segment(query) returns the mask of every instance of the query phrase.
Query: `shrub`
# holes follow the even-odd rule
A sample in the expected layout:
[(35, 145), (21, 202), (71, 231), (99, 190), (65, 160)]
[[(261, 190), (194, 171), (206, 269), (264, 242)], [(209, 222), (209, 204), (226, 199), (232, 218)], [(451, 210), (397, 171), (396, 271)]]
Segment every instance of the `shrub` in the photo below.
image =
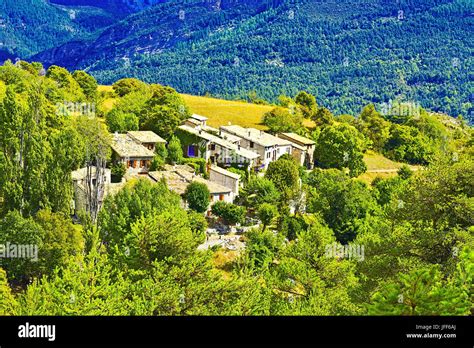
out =
[(188, 185), (184, 194), (184, 197), (188, 204), (189, 208), (198, 212), (202, 213), (206, 211), (209, 205), (210, 199), (210, 192), (208, 188), (205, 184), (197, 182), (193, 182)]

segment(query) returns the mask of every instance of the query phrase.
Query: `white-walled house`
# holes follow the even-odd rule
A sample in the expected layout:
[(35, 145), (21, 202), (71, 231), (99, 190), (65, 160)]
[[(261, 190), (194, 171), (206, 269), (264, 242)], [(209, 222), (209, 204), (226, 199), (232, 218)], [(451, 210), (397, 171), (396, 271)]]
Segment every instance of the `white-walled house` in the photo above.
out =
[(272, 135), (263, 131), (253, 128), (246, 128), (236, 125), (220, 126), (221, 134), (229, 134), (240, 138), (240, 145), (241, 147), (260, 155), (259, 161), (259, 169), (267, 169), (270, 162), (276, 161), (276, 160), (285, 154), (292, 154), (292, 143), (289, 141)]
[(294, 157), (298, 159), (301, 163), (303, 165), (310, 169), (314, 168), (314, 154), (316, 143), (312, 140), (294, 133), (279, 133), (277, 137), (290, 141), (293, 145), (293, 153)]
[(238, 196), (241, 183), (240, 179), (242, 179), (240, 175), (229, 171), (223, 168), (212, 165), (209, 170), (209, 180), (223, 186), (231, 189), (234, 194), (234, 196)]
[(178, 136), (181, 140), (184, 148), (184, 154), (186, 157), (195, 158), (200, 157), (214, 164), (218, 164), (222, 166), (229, 166), (233, 164), (237, 164), (242, 166), (242, 168), (247, 170), (255, 167), (258, 163), (259, 154), (243, 148), (239, 145), (215, 135), (209, 133), (203, 130), (199, 127), (195, 128), (185, 125), (178, 126), (179, 132), (184, 132), (184, 134), (191, 135), (195, 140), (191, 142), (187, 141), (184, 136), (178, 132)]

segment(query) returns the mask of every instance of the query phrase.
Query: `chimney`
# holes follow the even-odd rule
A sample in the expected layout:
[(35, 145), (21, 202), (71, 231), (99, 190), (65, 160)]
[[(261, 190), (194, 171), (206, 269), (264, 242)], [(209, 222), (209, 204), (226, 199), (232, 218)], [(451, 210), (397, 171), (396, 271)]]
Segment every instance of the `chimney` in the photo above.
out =
[(248, 134), (249, 138), (251, 135), (251, 131), (249, 129)]
[(263, 136), (263, 132), (264, 133), (261, 129), (260, 134), (260, 136)]

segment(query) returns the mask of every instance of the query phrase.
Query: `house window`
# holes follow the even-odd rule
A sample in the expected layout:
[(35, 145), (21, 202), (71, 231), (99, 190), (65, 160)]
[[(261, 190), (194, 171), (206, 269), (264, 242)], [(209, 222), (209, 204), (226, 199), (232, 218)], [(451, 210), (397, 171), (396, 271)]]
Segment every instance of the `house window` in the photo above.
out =
[(139, 161), (133, 160), (132, 163), (133, 168), (137, 168), (137, 162)]
[(266, 159), (270, 159), (271, 157), (271, 152), (268, 152), (266, 157), (268, 158)]
[(219, 197), (219, 201), (223, 201), (224, 199), (224, 194), (220, 194)]
[(145, 167), (145, 162), (146, 164), (145, 160), (141, 160), (140, 163), (140, 167), (143, 168)]
[(250, 142), (250, 148), (254, 148), (254, 142)]
[(197, 147), (193, 145), (189, 145), (188, 148), (188, 157), (197, 157)]

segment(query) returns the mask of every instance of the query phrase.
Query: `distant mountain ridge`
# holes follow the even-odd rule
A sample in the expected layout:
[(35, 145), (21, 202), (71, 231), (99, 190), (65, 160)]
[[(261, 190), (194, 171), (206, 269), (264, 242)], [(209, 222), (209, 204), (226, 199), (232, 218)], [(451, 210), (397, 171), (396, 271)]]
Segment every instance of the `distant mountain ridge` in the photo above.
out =
[(93, 0), (49, 0), (50, 3), (66, 6), (84, 6), (97, 7), (102, 9), (113, 14), (122, 16), (130, 14), (136, 12), (140, 11), (154, 5), (166, 2), (171, 0), (99, 0), (101, 1)]

